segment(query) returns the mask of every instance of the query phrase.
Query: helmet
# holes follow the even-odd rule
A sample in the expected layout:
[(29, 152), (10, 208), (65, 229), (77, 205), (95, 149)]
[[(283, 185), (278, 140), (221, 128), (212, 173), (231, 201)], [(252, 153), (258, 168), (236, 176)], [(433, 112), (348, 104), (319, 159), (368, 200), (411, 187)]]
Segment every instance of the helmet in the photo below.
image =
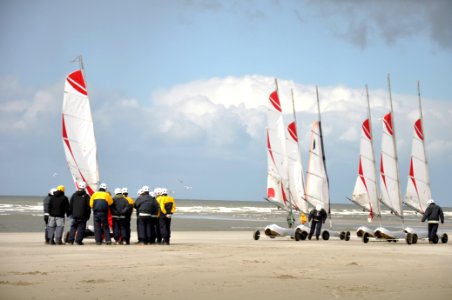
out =
[(116, 196), (116, 194), (121, 194), (122, 192), (121, 188), (115, 188), (114, 192)]
[(57, 189), (55, 188), (53, 188), (50, 190), (50, 194), (53, 195), (55, 191), (56, 193)]
[(125, 186), (123, 189), (122, 187), (122, 193), (124, 194), (128, 194), (128, 190)]
[(149, 192), (149, 187), (147, 186), (143, 186), (141, 190), (143, 191), (141, 192)]
[(86, 183), (82, 181), (81, 183), (80, 181), (78, 185), (80, 189), (85, 189), (87, 185), (86, 184)]
[(155, 197), (155, 192), (153, 191), (152, 190), (149, 194), (153, 197)]
[(65, 191), (65, 187), (63, 185), (59, 185), (57, 188), (57, 191), (61, 191), (64, 192)]
[(161, 190), (161, 194), (165, 194), (165, 196), (168, 192), (166, 188), (162, 188)]
[(430, 199), (426, 202), (429, 204), (435, 203), (433, 199)]
[(322, 209), (322, 205), (321, 204), (317, 204), (316, 206), (316, 210), (319, 211)]
[(154, 191), (157, 196), (161, 195), (162, 193), (161, 189), (162, 190), (161, 188), (155, 188)]
[(107, 184), (105, 183), (101, 183), (99, 187), (101, 189), (102, 189), (106, 190), (107, 188)]
[(139, 195), (143, 194), (142, 193), (142, 189), (139, 189), (137, 193)]

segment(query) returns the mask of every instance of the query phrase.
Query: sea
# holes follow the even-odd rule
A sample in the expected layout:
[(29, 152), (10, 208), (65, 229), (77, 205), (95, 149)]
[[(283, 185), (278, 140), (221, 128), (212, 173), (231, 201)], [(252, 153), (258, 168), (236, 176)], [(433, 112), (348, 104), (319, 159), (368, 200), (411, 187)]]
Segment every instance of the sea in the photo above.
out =
[[(260, 201), (237, 201), (176, 199), (177, 210), (172, 219), (172, 230), (181, 231), (248, 231), (253, 232), (258, 229), (262, 229), (269, 224), (276, 224), (287, 228), (287, 212), (277, 208), (264, 200)], [(0, 232), (42, 232), (44, 228), (43, 213), (43, 197), (29, 196), (0, 196)], [(325, 226), (331, 226), (339, 231), (346, 230), (353, 232), (360, 226), (376, 227), (380, 224), (376, 217), (372, 223), (368, 222), (368, 213), (363, 211), (354, 204), (331, 204), (331, 217)], [(404, 220), (405, 226), (420, 228), (426, 228), (426, 224), (420, 222), (422, 216), (407, 208), (404, 212)], [(400, 229), (402, 224), (400, 218), (391, 214), (389, 210), (382, 209), (382, 224), (389, 229)], [(452, 232), (452, 208), (443, 208), (445, 216), (445, 225), (440, 225), (444, 230)], [(136, 221), (132, 219), (132, 230), (136, 231)], [(92, 219), (87, 223), (92, 225)]]

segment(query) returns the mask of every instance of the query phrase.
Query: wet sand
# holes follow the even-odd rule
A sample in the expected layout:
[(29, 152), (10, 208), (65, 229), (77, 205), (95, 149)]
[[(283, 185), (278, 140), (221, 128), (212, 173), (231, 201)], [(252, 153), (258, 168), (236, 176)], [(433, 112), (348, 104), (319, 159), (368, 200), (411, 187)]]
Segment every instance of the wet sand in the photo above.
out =
[(84, 246), (67, 245), (61, 246), (44, 245), (42, 233), (0, 233), (0, 299), (125, 299), (256, 299), (293, 299), (298, 298), (327, 299), (450, 299), (452, 292), (452, 243), (431, 245), (423, 241), (411, 246), (405, 243), (371, 242), (364, 244), (354, 236), (349, 242), (337, 240), (296, 242), (287, 238), (270, 239), (264, 236), (258, 241), (252, 240), (252, 231), (227, 232), (223, 231), (186, 231), (173, 233), (172, 246), (151, 245), (145, 246), (131, 245), (95, 246), (93, 239), (87, 239)]

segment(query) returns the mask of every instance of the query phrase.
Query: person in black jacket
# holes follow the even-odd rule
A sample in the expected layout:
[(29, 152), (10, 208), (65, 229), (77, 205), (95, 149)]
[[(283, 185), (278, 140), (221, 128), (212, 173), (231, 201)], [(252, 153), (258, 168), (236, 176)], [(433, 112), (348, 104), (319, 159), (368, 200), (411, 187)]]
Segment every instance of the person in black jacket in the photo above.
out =
[(142, 193), (135, 202), (135, 207), (137, 211), (138, 215), (139, 223), (139, 235), (141, 240), (138, 244), (155, 244), (156, 236), (155, 226), (158, 224), (159, 206), (155, 198), (150, 196), (148, 186), (142, 186)]
[(319, 238), (321, 231), (322, 224), (324, 224), (327, 218), (327, 214), (320, 204), (318, 204), (315, 209), (311, 210), (310, 215), (309, 213), (308, 220), (311, 222), (310, 231), (308, 238), (310, 241), (315, 231), (316, 236), (316, 240), (319, 240)]
[(428, 220), (428, 236), (429, 242), (430, 244), (434, 243), (435, 239), (437, 242), (436, 236), (439, 225), (439, 221), (441, 220), (441, 224), (444, 224), (444, 215), (442, 210), (440, 206), (436, 205), (433, 199), (429, 199), (427, 203), (429, 204), (422, 218), (422, 222), (425, 222), (425, 220)]
[(50, 241), (53, 237), (55, 233), (55, 241), (58, 246), (63, 244), (62, 240), (63, 230), (64, 232), (65, 216), (70, 216), (69, 203), (68, 198), (64, 194), (65, 186), (60, 185), (54, 193), (53, 197), (50, 198), (49, 205), (49, 210), (48, 237)]
[(113, 203), (110, 208), (113, 220), (114, 228), (114, 237), (117, 243), (121, 245), (130, 240), (130, 237), (128, 237), (127, 222), (127, 217), (130, 215), (131, 207), (128, 201), (124, 196), (121, 188), (115, 188), (115, 195), (113, 199)]
[(77, 245), (83, 245), (83, 240), (85, 233), (87, 221), (89, 220), (91, 214), (90, 201), (90, 197), (86, 191), (86, 182), (81, 182), (78, 184), (79, 188), (71, 197), (70, 200), (70, 213), (72, 217), (72, 222), (68, 239), (68, 243), (73, 244), (75, 240)]
[(44, 216), (45, 228), (45, 243), (48, 244), (55, 244), (54, 238), (49, 239), (48, 235), (48, 231), (49, 213), (49, 204), (50, 200), (53, 196), (53, 193), (57, 190), (53, 188), (51, 188), (47, 196), (44, 198), (43, 203)]

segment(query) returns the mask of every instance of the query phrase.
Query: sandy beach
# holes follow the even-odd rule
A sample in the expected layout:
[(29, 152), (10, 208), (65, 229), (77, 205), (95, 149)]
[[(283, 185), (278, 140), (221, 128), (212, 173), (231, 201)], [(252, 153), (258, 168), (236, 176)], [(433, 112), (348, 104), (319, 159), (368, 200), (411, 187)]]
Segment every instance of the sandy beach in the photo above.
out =
[(252, 240), (252, 232), (174, 232), (172, 246), (105, 245), (96, 246), (93, 240), (85, 240), (86, 246), (69, 245), (57, 246), (44, 245), (41, 233), (0, 233), (1, 270), (0, 275), (0, 299), (123, 299), (128, 296), (137, 299), (276, 299), (301, 298), (307, 295), (313, 299), (450, 299), (452, 292), (452, 247), (451, 243), (433, 245), (423, 242), (411, 246), (404, 243), (372, 242), (365, 244), (354, 237), (348, 242), (338, 240), (322, 241), (304, 241), (296, 242), (287, 238), (273, 239), (263, 237), (258, 241)]

